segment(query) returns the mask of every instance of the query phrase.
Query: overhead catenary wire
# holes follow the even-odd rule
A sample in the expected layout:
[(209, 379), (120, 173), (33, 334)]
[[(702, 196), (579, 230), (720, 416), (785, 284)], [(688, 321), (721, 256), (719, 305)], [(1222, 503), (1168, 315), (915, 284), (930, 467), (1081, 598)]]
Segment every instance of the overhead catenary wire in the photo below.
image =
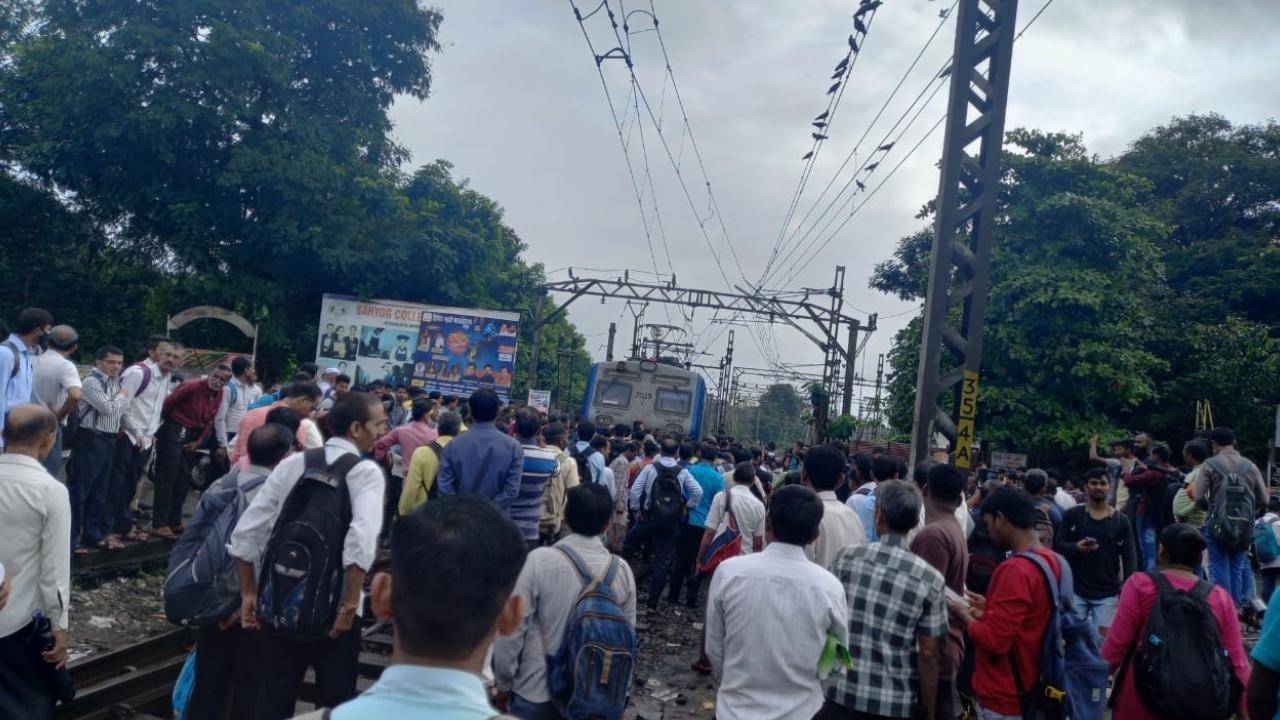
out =
[[(810, 149), (806, 156), (806, 165), (803, 169), (777, 237), (769, 256), (762, 267), (760, 276), (753, 284), (758, 287), (762, 282), (770, 267), (782, 249), (784, 238), (792, 220), (827, 137), (815, 137)], [(848, 87), (848, 79), (852, 74), (859, 58), (878, 10), (878, 6), (870, 11), (870, 16), (866, 23), (866, 32), (861, 33), (863, 41), (862, 47), (856, 50), (851, 42), (843, 62), (847, 66), (841, 74), (841, 88), (828, 102), (827, 108), (818, 116), (827, 123), (821, 135), (826, 136), (837, 116), (840, 102)], [(855, 30), (854, 37), (858, 34)]]
[[(772, 255), (761, 274), (767, 273), (777, 255), (782, 254), (784, 247), (793, 240), (821, 203), (831, 188), (850, 162), (854, 160), (862, 144), (875, 126), (948, 21), (958, 4), (959, 0), (953, 0), (951, 7), (936, 27), (897, 82), (844, 160), (787, 239), (779, 244), (777, 252)], [(785, 235), (790, 217), (780, 232)]]
[[(942, 125), (946, 118), (945, 112), (925, 134), (899, 161), (884, 178), (864, 197), (862, 202), (855, 207), (838, 227), (814, 250), (809, 254), (809, 258), (797, 267), (790, 277), (795, 277), (822, 252), (847, 224), (888, 181), (906, 161)], [(1035, 23), (1055, 0), (1046, 0), (1040, 8), (1014, 37), (1014, 42), (1021, 38)], [(947, 70), (951, 68), (952, 56), (934, 79), (943, 79), (948, 75)], [(921, 110), (929, 104), (927, 100)], [(842, 207), (847, 207), (850, 203), (846, 202)], [(939, 85), (934, 94), (943, 86)], [(920, 116), (918, 110), (915, 117)]]

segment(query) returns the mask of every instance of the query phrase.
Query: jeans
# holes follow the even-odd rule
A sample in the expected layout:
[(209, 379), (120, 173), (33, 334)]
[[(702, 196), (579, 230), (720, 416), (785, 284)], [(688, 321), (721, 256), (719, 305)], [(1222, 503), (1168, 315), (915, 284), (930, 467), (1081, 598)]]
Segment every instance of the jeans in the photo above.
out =
[(1076, 594), (1073, 599), (1073, 603), (1076, 613), (1083, 617), (1088, 618), (1096, 633), (1101, 637), (1101, 628), (1109, 628), (1116, 613), (1118, 601), (1118, 595), (1104, 598), (1096, 599), (1085, 598)]
[(71, 511), (71, 542), (73, 550), (78, 543), (89, 546), (97, 545), (110, 531), (109, 490), (117, 436), (83, 428), (78, 431), (76, 443), (68, 469), (67, 487)]
[(332, 640), (327, 634), (319, 641), (298, 641), (272, 630), (260, 630), (260, 667), (269, 672), (270, 678), (264, 679), (258, 689), (254, 720), (283, 720), (294, 717), (296, 705), (305, 674), (309, 667), (314, 669), (316, 696), (315, 701), (318, 706), (332, 708), (355, 697), (358, 674), (358, 658), (360, 650), (360, 623), (358, 617), (354, 627)]
[(539, 703), (534, 703), (524, 699), (520, 695), (512, 693), (508, 714), (520, 720), (562, 720), (560, 716), (550, 701)]
[(1206, 526), (1202, 530), (1206, 542), (1210, 565), (1210, 573), (1212, 581), (1225, 589), (1239, 608), (1246, 597), (1246, 572), (1250, 570), (1247, 558), (1247, 549), (1243, 550), (1230, 551), (1220, 548), (1214, 540), (1212, 529)]
[(1155, 569), (1158, 543), (1155, 522), (1151, 517), (1138, 515), (1136, 519), (1136, 532), (1141, 554), (1140, 560), (1143, 569), (1149, 571)]
[(217, 720), (224, 716), (224, 710), (230, 709), (232, 718), (251, 718), (257, 705), (257, 695), (261, 673), (259, 665), (261, 631), (243, 630), (238, 623), (225, 630), (218, 630), (216, 624), (200, 628), (196, 646), (195, 679), (184, 716), (185, 720)]
[(1280, 568), (1261, 568), (1262, 582), (1262, 601), (1268, 604), (1277, 586), (1277, 582), (1280, 577)]
[(60, 423), (57, 428), (55, 443), (49, 454), (40, 461), (48, 473), (56, 479), (63, 464), (62, 460), (64, 428)]

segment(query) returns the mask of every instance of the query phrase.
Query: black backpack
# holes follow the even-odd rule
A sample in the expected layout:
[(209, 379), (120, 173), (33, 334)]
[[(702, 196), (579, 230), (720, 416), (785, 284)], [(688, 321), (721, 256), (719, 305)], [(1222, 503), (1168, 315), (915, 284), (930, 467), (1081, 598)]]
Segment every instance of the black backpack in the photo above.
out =
[(284, 502), (263, 554), (259, 584), (258, 616), (263, 625), (286, 633), (298, 640), (316, 640), (324, 637), (332, 628), (344, 590), (343, 546), (352, 518), (350, 495), (346, 483), (346, 475), (362, 458), (346, 452), (331, 465), (326, 462), (324, 447), (306, 450), (304, 471)]
[(595, 482), (589, 458), (594, 454), (598, 453), (598, 450), (588, 445), (584, 450), (578, 450), (576, 443), (570, 449), (570, 455), (575, 461), (577, 465), (580, 483)]
[(1232, 551), (1248, 550), (1252, 542), (1255, 515), (1254, 492), (1252, 484), (1235, 463), (1228, 464), (1215, 457), (1206, 461), (1205, 465), (1213, 468), (1220, 480), (1208, 500), (1209, 509), (1204, 525), (1212, 530), (1215, 544), (1223, 550)]
[(651, 521), (657, 525), (667, 527), (679, 525), (684, 519), (685, 502), (679, 476), (683, 469), (677, 465), (669, 466), (655, 461), (653, 464), (656, 474), (649, 489), (649, 503), (648, 508)]
[(1117, 678), (1116, 687), (1120, 686), (1126, 670), (1132, 670), (1137, 694), (1146, 709), (1161, 720), (1223, 720), (1234, 716), (1244, 689), (1235, 674), (1227, 651), (1222, 644), (1216, 619), (1207, 600), (1214, 585), (1199, 579), (1190, 591), (1177, 590), (1160, 571), (1148, 571), (1158, 592), (1139, 642), (1126, 659)]

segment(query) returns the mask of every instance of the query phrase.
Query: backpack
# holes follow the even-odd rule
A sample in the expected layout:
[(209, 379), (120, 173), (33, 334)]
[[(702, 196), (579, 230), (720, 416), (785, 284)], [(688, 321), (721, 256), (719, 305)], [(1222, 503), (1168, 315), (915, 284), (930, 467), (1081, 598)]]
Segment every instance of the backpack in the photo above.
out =
[[(437, 441), (433, 441), (426, 446), (436, 455), (437, 465), (437, 479), (438, 481), (439, 464), (442, 457), (443, 449), (442, 445)], [(427, 489), (427, 500), (437, 499), (439, 493), (438, 486), (438, 482), (433, 482), (430, 488)]]
[(1102, 720), (1105, 710), (1110, 672), (1109, 666), (1100, 656), (1096, 633), (1088, 619), (1075, 612), (1072, 600), (1074, 593), (1072, 572), (1066, 559), (1057, 554), (1060, 577), (1056, 582), (1051, 568), (1043, 557), (1031, 550), (1012, 555), (1033, 562), (1040, 570), (1046, 581), (1052, 606), (1039, 657), (1039, 675), (1030, 686), (1025, 685), (1020, 674), (1015, 652), (1011, 649), (1008, 658), (1018, 693), (1024, 720)]
[[(64, 449), (75, 449), (80, 428), (84, 425), (90, 413), (97, 412), (88, 402), (81, 400), (66, 418), (63, 431), (63, 440), (62, 445)], [(107, 389), (107, 382), (102, 376), (90, 373), (85, 382), (95, 377), (102, 386), (105, 396)]]
[(997, 566), (1006, 559), (1006, 555), (991, 536), (988, 528), (976, 510), (971, 512), (974, 528), (967, 540), (969, 559), (965, 583), (966, 587), (976, 593), (985, 595), (988, 591), (990, 580)]
[(141, 396), (149, 386), (152, 380), (152, 370), (143, 362), (136, 362), (133, 367), (139, 368), (142, 377), (138, 389), (134, 392), (133, 399)]
[(16, 378), (20, 371), (20, 365), (21, 351), (11, 339), (6, 339), (0, 344), (9, 349), (13, 356), (13, 365), (8, 380), (11, 381)]
[(1209, 510), (1204, 524), (1212, 531), (1214, 543), (1221, 549), (1232, 552), (1247, 550), (1254, 536), (1253, 525), (1255, 514), (1253, 487), (1241, 473), (1235, 472), (1234, 466), (1228, 468), (1213, 461), (1218, 458), (1212, 458), (1204, 464), (1212, 464), (1220, 479), (1216, 489), (1209, 498)]
[(246, 410), (250, 410), (271, 405), (278, 401), (282, 395), (282, 390), (277, 390), (270, 393), (266, 393), (250, 403), (246, 406)]
[(677, 526), (684, 520), (685, 502), (679, 476), (682, 470), (678, 465), (670, 466), (656, 462), (653, 464), (656, 474), (649, 488), (649, 500), (647, 508), (651, 520), (655, 525), (666, 527)]
[(568, 720), (620, 720), (627, 703), (629, 688), (634, 670), (637, 647), (636, 635), (613, 591), (612, 584), (621, 563), (616, 556), (611, 557), (609, 567), (601, 578), (593, 578), (580, 557), (560, 544), (556, 549), (562, 552), (580, 576), (583, 588), (570, 612), (558, 651), (546, 659), (547, 682), (552, 702), (560, 716)]
[(164, 607), (168, 620), (177, 625), (201, 627), (217, 623), (239, 607), (240, 597), (236, 560), (227, 550), (233, 530), (247, 506), (246, 496), (265, 483), (266, 476), (250, 480), (241, 488), (238, 469), (233, 469), (204, 492), (186, 530), (176, 542), (171, 552), (163, 589)]
[(1280, 544), (1277, 540), (1273, 524), (1261, 519), (1254, 523), (1253, 534), (1253, 546), (1258, 562), (1264, 565), (1275, 561), (1280, 555)]
[(595, 482), (589, 458), (594, 454), (600, 452), (596, 449), (589, 446), (582, 450), (578, 449), (576, 443), (570, 449), (570, 455), (575, 461), (578, 468), (579, 479), (580, 483)]
[(344, 589), (345, 572), (342, 563), (343, 544), (352, 518), (350, 495), (346, 485), (346, 475), (362, 459), (353, 453), (345, 453), (330, 466), (325, 459), (325, 447), (306, 450), (304, 471), (284, 502), (263, 553), (259, 586), (258, 616), (261, 623), (302, 641), (322, 639), (332, 628)]
[(1141, 642), (1131, 649), (1118, 674), (1116, 684), (1119, 688), (1127, 670), (1133, 670), (1135, 688), (1144, 708), (1162, 720), (1215, 720), (1231, 718), (1238, 708), (1243, 688), (1235, 674), (1228, 653), (1221, 642), (1216, 619), (1207, 600), (1214, 585), (1199, 579), (1190, 591), (1177, 590), (1160, 571), (1147, 571), (1159, 593), (1149, 613)]
[[(1052, 518), (1045, 502), (1042, 502), (1042, 498), (1037, 497), (1034, 504), (1035, 508), (1035, 529), (1042, 546), (1049, 548), (1053, 548), (1054, 538), (1054, 528), (1052, 522)], [(1044, 498), (1048, 504), (1052, 504), (1052, 499)]]

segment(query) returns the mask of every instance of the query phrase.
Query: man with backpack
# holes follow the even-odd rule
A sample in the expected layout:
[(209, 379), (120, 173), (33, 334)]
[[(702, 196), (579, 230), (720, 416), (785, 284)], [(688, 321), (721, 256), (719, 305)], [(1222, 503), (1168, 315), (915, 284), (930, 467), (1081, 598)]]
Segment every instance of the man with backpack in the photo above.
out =
[(242, 419), (248, 409), (262, 394), (261, 388), (256, 383), (256, 373), (251, 358), (236, 356), (230, 364), (232, 378), (228, 381), (221, 405), (215, 418), (215, 433), (219, 447), (229, 448), (239, 431)]
[(99, 545), (108, 549), (123, 547), (120, 537), (111, 532), (112, 526), (108, 503), (112, 465), (122, 415), (130, 399), (120, 384), (119, 377), (123, 363), (123, 353), (118, 347), (104, 346), (97, 351), (93, 369), (83, 383), (82, 403), (75, 410), (67, 430), (73, 435), (65, 440), (73, 448), (67, 474), (67, 485), (71, 508), (71, 542), (75, 554), (87, 553), (87, 548)]
[(420, 446), (414, 450), (398, 503), (398, 512), (402, 517), (420, 505), (438, 496), (439, 492), (437, 481), (443, 449), (461, 433), (462, 419), (458, 412), (442, 412), (439, 418), (436, 429), (439, 434), (435, 440)]
[[(293, 432), (281, 425), (268, 423), (254, 430), (248, 437), (248, 468), (235, 468), (204, 491), (186, 532), (173, 548), (165, 585), (165, 604), (170, 620), (198, 627), (195, 667), (195, 678), (184, 716), (185, 720), (218, 720), (227, 706), (234, 718), (251, 718), (257, 702), (257, 690), (260, 679), (259, 642), (261, 634), (240, 628), (238, 583), (235, 559), (224, 547), (240, 515), (246, 510), (271, 472), (293, 449)], [(199, 583), (185, 581), (195, 566), (212, 571)]]
[(578, 472), (579, 482), (583, 483), (592, 482), (605, 485), (612, 498), (616, 495), (616, 488), (604, 482), (604, 471), (607, 465), (605, 455), (597, 448), (593, 446), (591, 442), (596, 436), (596, 426), (589, 420), (583, 419), (576, 425), (576, 433), (578, 441), (572, 445), (569, 451), (571, 456), (578, 466)]
[(1258, 511), (1268, 506), (1268, 492), (1258, 468), (1235, 449), (1235, 433), (1230, 428), (1218, 427), (1209, 433), (1214, 455), (1203, 463), (1192, 492), (1197, 505), (1208, 510), (1203, 531), (1208, 551), (1211, 579), (1226, 590), (1240, 608), (1252, 607), (1252, 598), (1247, 597), (1247, 588), (1253, 585), (1246, 582), (1245, 573), (1252, 572), (1246, 555), (1253, 538), (1253, 525)]
[[(357, 619), (362, 610), (362, 590), (366, 574), (375, 559), (385, 484), (381, 468), (371, 459), (363, 459), (386, 429), (386, 412), (376, 396), (350, 391), (335, 404), (328, 417), (335, 435), (319, 448), (291, 456), (277, 466), (240, 519), (231, 538), (230, 551), (238, 560), (242, 628), (262, 631), (262, 664), (273, 674), (260, 690), (256, 720), (278, 720), (292, 716), (305, 671), (314, 666), (319, 704), (330, 708), (355, 696), (360, 638)], [(255, 576), (255, 566), (261, 566), (261, 577)]]
[(108, 499), (109, 527), (115, 535), (131, 540), (145, 540), (148, 536), (140, 529), (134, 528), (131, 508), (139, 480), (150, 459), (162, 418), (163, 404), (171, 389), (170, 379), (180, 360), (179, 350), (170, 338), (164, 335), (153, 335), (148, 338), (145, 359), (126, 368), (120, 375), (120, 382), (129, 398), (129, 404), (121, 419), (121, 431), (116, 443)]
[(539, 525), (540, 545), (552, 545), (561, 535), (567, 492), (579, 484), (577, 463), (566, 451), (569, 436), (564, 423), (553, 421), (544, 426), (542, 433), (544, 447), (555, 453), (558, 465), (557, 470), (548, 480), (544, 490)]
[[(993, 540), (1012, 556), (995, 567), (986, 596), (970, 595), (967, 600), (949, 599), (950, 610), (967, 631), (977, 659), (972, 684), (977, 697), (979, 718), (993, 720), (1071, 717), (1075, 720), (1101, 719), (1108, 672), (1099, 655), (1095, 637), (1088, 624), (1071, 610), (1070, 566), (1058, 555), (1040, 544), (1036, 530), (1036, 508), (1031, 496), (1022, 489), (1001, 485), (982, 500), (981, 517)], [(1066, 652), (1060, 649), (1066, 640)]]
[(499, 720), (490, 704), (483, 677), (487, 653), (495, 636), (513, 632), (522, 621), (524, 600), (512, 591), (526, 558), (524, 544), (516, 527), (490, 502), (474, 495), (441, 498), (400, 519), (392, 529), (390, 572), (375, 575), (370, 592), (372, 610), (380, 620), (393, 622), (395, 629), (391, 664), (365, 693), (329, 713), (320, 711), (300, 717), (305, 720)]
[(680, 467), (677, 458), (680, 443), (673, 436), (662, 439), (660, 447), (661, 456), (639, 473), (632, 487), (630, 495), (630, 507), (637, 512), (639, 520), (629, 532), (624, 545), (623, 557), (632, 557), (640, 544), (648, 544), (653, 555), (653, 568), (649, 583), (648, 614), (657, 614), (660, 597), (667, 583), (677, 540), (688, 510), (697, 507), (703, 494), (702, 488), (685, 469)]
[[(0, 431), (5, 423), (5, 416), (9, 409), (31, 401), (34, 377), (31, 360), (43, 339), (52, 329), (54, 319), (48, 311), (38, 308), (26, 308), (20, 313), (13, 333), (0, 342)], [(4, 441), (0, 436), (0, 448), (4, 448)]]
[[(604, 489), (595, 483), (579, 485), (568, 493), (564, 518), (572, 533), (552, 546), (534, 549), (528, 556), (513, 591), (523, 599), (523, 619), (515, 633), (495, 640), (493, 661), (499, 707), (520, 718), (621, 718), (635, 662), (636, 587), (630, 566), (609, 552), (601, 540), (613, 516), (613, 501)], [(586, 672), (601, 672), (594, 679), (574, 674), (585, 669), (577, 665), (586, 652), (593, 664)], [(596, 658), (595, 646), (608, 646), (613, 656)], [(592, 618), (583, 617), (590, 608)]]

